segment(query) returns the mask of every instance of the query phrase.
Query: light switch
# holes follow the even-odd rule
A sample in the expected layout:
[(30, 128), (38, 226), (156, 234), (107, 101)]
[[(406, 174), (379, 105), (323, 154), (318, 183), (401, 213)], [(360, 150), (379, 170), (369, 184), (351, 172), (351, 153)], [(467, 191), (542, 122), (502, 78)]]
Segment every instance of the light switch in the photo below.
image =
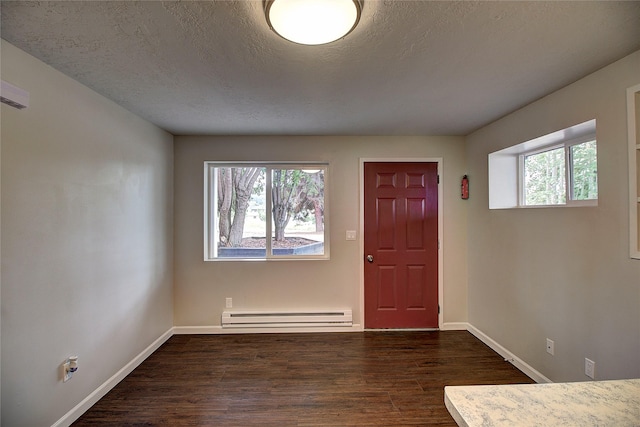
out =
[(346, 233), (346, 240), (356, 240), (356, 231), (354, 230), (347, 230)]

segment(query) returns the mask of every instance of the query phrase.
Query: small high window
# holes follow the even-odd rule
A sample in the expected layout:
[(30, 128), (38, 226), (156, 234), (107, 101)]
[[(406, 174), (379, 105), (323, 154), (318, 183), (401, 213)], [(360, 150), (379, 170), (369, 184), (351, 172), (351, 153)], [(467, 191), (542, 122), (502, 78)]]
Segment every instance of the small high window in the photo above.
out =
[(326, 194), (327, 164), (274, 164), (205, 162), (205, 260), (313, 259), (327, 259), (329, 254), (326, 221)]
[(489, 154), (489, 199), (491, 209), (523, 207), (566, 206), (582, 206), (597, 205), (598, 194), (597, 175), (597, 145), (595, 131), (595, 119), (581, 124)]
[(593, 201), (598, 199), (597, 176), (597, 148), (595, 139), (584, 142), (569, 141), (558, 147), (545, 148), (539, 151), (521, 154), (521, 167), (520, 174), (523, 185), (521, 192), (521, 205), (526, 206), (543, 206), (572, 204), (577, 201)]

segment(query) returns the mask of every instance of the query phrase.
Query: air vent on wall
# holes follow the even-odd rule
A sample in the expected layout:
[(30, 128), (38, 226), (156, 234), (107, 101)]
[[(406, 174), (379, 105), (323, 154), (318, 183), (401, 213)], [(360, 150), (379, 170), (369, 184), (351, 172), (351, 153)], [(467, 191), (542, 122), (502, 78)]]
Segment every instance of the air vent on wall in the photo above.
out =
[(2, 80), (0, 87), (0, 102), (1, 102), (15, 108), (20, 109), (24, 109), (28, 107), (29, 101), (29, 93), (26, 91)]

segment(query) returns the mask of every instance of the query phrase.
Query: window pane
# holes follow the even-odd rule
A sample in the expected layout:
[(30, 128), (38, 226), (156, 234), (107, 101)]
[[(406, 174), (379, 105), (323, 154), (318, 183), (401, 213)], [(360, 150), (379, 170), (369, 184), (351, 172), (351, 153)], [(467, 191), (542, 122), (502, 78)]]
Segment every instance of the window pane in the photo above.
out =
[(592, 200), (598, 198), (597, 177), (597, 151), (596, 140), (571, 146), (572, 180), (572, 200)]
[(205, 194), (205, 260), (225, 260), (285, 258), (294, 259), (329, 259), (329, 242), (325, 225), (325, 189), (327, 164), (291, 165), (258, 163), (232, 164), (205, 162), (207, 190)]
[(564, 148), (559, 148), (531, 155), (525, 156), (524, 161), (524, 205), (553, 205), (566, 203), (565, 169)]
[(281, 256), (304, 255), (324, 255), (324, 183), (325, 169), (317, 169), (311, 170), (297, 169), (273, 169), (272, 174), (272, 207), (273, 213), (272, 230), (272, 255)]
[(265, 169), (260, 167), (219, 167), (215, 169), (217, 184), (217, 189), (216, 245), (218, 258), (264, 258), (266, 254), (266, 236)]

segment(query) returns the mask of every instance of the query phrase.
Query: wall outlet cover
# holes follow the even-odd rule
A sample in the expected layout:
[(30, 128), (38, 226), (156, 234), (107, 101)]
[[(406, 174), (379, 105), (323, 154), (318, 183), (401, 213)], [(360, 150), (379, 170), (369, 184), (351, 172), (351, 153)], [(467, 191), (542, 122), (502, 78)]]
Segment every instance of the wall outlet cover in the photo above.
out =
[(590, 378), (595, 379), (595, 363), (594, 361), (587, 358), (585, 358), (585, 375), (589, 377)]

